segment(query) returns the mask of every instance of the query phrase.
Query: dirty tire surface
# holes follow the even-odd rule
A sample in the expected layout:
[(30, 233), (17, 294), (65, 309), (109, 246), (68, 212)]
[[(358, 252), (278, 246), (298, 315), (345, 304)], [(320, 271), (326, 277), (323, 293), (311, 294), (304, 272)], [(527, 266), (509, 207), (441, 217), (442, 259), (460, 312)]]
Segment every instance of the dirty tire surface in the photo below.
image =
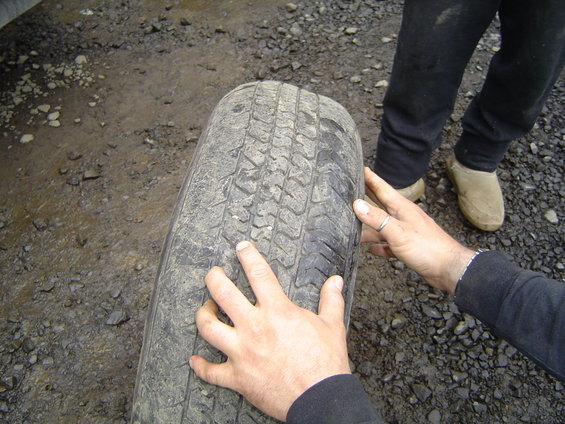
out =
[(360, 237), (360, 224), (355, 218), (350, 204), (363, 193), (361, 142), (353, 120), (344, 108), (331, 99), (279, 82), (243, 84), (225, 96), (216, 107), (199, 142), (198, 148), (179, 196), (165, 245), (148, 314), (135, 391), (132, 418), (133, 423), (253, 423), (274, 422), (233, 392), (204, 383), (190, 371), (186, 361), (194, 353), (216, 362), (224, 360), (221, 354), (202, 339), (197, 333), (194, 317), (196, 310), (210, 297), (204, 285), (204, 275), (213, 266), (221, 266), (249, 298), (253, 297), (235, 255), (235, 244), (244, 239), (252, 241), (267, 259), (289, 297), (297, 304), (313, 311), (317, 310), (320, 287), (329, 275), (338, 274), (344, 275), (347, 322), (351, 308)]

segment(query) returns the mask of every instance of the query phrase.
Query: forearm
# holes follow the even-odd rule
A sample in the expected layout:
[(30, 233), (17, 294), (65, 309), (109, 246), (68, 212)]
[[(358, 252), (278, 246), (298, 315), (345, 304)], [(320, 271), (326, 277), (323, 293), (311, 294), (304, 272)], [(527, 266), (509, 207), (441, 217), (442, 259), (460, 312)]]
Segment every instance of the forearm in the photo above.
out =
[(493, 251), (480, 253), (473, 261), (457, 285), (454, 299), (460, 309), (475, 316), (492, 329), (494, 333), (508, 341), (546, 370), (561, 380), (565, 380), (565, 315), (565, 285), (536, 273), (523, 270), (511, 263), (503, 254)]
[(384, 423), (379, 413), (374, 409), (359, 380), (351, 374), (340, 374), (325, 379), (310, 388), (293, 403), (287, 415), (287, 424), (316, 424), (320, 423), (329, 424), (380, 424)]

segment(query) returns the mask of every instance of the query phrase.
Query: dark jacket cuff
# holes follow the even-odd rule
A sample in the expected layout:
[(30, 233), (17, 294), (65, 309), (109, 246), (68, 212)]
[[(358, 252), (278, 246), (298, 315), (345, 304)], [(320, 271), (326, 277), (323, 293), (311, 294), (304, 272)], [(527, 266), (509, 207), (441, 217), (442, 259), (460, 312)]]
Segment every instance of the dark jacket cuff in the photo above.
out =
[(287, 424), (345, 424), (380, 424), (384, 423), (380, 415), (373, 407), (358, 378), (350, 374), (340, 374), (325, 379), (311, 387), (298, 398), (292, 405), (287, 415)]

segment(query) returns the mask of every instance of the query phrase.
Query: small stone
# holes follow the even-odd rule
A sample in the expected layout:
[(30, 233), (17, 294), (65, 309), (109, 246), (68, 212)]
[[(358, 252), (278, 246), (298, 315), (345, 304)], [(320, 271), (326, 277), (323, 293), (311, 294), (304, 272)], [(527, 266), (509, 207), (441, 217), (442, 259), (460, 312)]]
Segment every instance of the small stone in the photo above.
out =
[(20, 143), (25, 144), (26, 144), (34, 140), (34, 135), (32, 134), (24, 134), (20, 139)]
[(496, 361), (496, 365), (499, 367), (507, 367), (509, 362), (507, 355), (501, 354), (499, 356), (498, 354)]
[(545, 219), (552, 224), (557, 224), (559, 223), (559, 219), (555, 210), (551, 209), (550, 209), (546, 211), (544, 215)]
[(32, 352), (35, 348), (36, 347), (34, 342), (30, 337), (26, 337), (23, 342), (22, 345), (22, 350), (27, 353), (28, 353)]
[(455, 390), (457, 394), (461, 399), (468, 400), (469, 398), (469, 389), (467, 388), (460, 387)]
[(82, 55), (78, 55), (75, 59), (75, 63), (79, 65), (81, 65), (87, 63), (87, 59), (86, 56)]
[(430, 397), (432, 393), (430, 389), (424, 385), (420, 384), (416, 384), (412, 386), (414, 393), (420, 402), (424, 402)]
[(61, 126), (61, 125), (60, 121), (56, 120), (52, 120), (48, 121), (49, 126), (57, 128)]
[(381, 80), (374, 84), (374, 86), (377, 88), (384, 88), (388, 87), (388, 81), (386, 80)]
[(57, 84), (53, 82), (49, 82), (47, 85), (48, 90), (49, 89), (53, 89), (57, 88)]
[(404, 316), (398, 315), (394, 317), (391, 323), (391, 327), (394, 329), (398, 329), (404, 327), (407, 322), (407, 320)]
[(298, 8), (298, 6), (296, 4), (292, 3), (287, 3), (285, 7), (288, 12), (291, 13), (295, 12)]
[(345, 34), (352, 35), (357, 33), (358, 32), (358, 28), (356, 27), (349, 27), (344, 30)]
[(179, 21), (182, 26), (188, 26), (192, 24), (190, 20), (185, 17), (181, 17)]
[(436, 424), (440, 424), (441, 422), (441, 414), (439, 410), (435, 409), (428, 414), (427, 418), (430, 423)]
[(463, 372), (454, 371), (453, 373), (452, 371), (452, 378), (454, 382), (459, 383), (463, 381), (468, 378), (468, 374)]
[(83, 234), (81, 233), (77, 233), (75, 239), (80, 247), (84, 247), (87, 243), (88, 242), (88, 238)]
[(0, 400), (0, 412), (5, 413), (9, 412), (9, 407), (7, 402), (3, 400)]
[(56, 112), (49, 113), (47, 117), (47, 120), (50, 121), (54, 121), (58, 120), (60, 116), (60, 112), (58, 111), (54, 111)]
[(101, 175), (97, 170), (93, 169), (88, 169), (84, 171), (83, 176), (83, 180), (87, 180), (96, 179), (101, 177)]
[(81, 118), (76, 118), (72, 121), (77, 124), (81, 122)]
[(43, 113), (48, 113), (51, 108), (51, 106), (47, 104), (42, 104), (37, 107), (38, 110)]
[(361, 76), (357, 75), (355, 75), (350, 78), (350, 82), (355, 83), (360, 83), (362, 79), (361, 80)]
[(79, 159), (84, 155), (81, 155), (83, 154), (73, 150), (68, 152), (67, 153), (67, 158), (72, 161), (74, 161)]
[(67, 184), (73, 186), (78, 186), (80, 183), (79, 179), (76, 177), (71, 177), (66, 180)]
[(454, 333), (456, 335), (460, 335), (466, 332), (469, 328), (469, 327), (466, 321), (460, 321), (456, 327), (455, 326)]
[(291, 67), (294, 72), (302, 67), (302, 64), (301, 63), (297, 61), (293, 61), (291, 64)]
[(45, 219), (39, 218), (32, 220), (33, 224), (38, 231), (43, 231), (47, 229), (48, 227), (48, 223)]
[(97, 103), (95, 102), (88, 102), (88, 105), (91, 107), (95, 107)]
[(364, 362), (360, 364), (357, 368), (357, 370), (361, 375), (366, 376), (371, 376), (373, 373), (374, 369), (374, 365), (372, 362), (368, 361), (364, 361)]
[(46, 366), (52, 366), (54, 363), (54, 359), (52, 357), (48, 356), (42, 360), (42, 364)]
[(134, 268), (136, 271), (140, 271), (143, 270), (144, 267), (142, 263), (137, 263)]
[(477, 413), (479, 413), (481, 414), (486, 412), (487, 410), (487, 406), (481, 403), (474, 401), (472, 405), (473, 406), (473, 410)]
[(115, 288), (111, 290), (109, 294), (110, 294), (111, 297), (115, 299), (119, 297), (121, 293), (121, 289), (117, 288)]
[(116, 326), (125, 322), (129, 320), (129, 318), (127, 314), (122, 310), (114, 310), (110, 315), (106, 321), (106, 325), (111, 325)]
[(291, 26), (290, 31), (290, 33), (294, 36), (298, 37), (298, 36), (302, 35), (302, 30), (300, 26), (296, 23), (295, 23)]
[(430, 307), (426, 305), (422, 305), (422, 310), (427, 317), (434, 319), (440, 319), (443, 317), (441, 313), (435, 308)]
[(382, 37), (381, 40), (381, 42), (386, 44), (392, 42), (392, 38), (388, 37)]

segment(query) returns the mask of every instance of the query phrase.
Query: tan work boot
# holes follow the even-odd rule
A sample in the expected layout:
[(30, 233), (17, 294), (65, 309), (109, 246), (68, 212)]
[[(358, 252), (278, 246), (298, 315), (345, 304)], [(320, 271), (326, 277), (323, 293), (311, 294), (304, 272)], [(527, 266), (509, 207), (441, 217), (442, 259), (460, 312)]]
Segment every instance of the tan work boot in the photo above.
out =
[(397, 189), (397, 192), (406, 198), (414, 202), (418, 200), (425, 192), (425, 186), (424, 182), (422, 178), (420, 178), (413, 184), (407, 187), (401, 189)]
[(504, 201), (500, 185), (495, 171), (489, 172), (474, 170), (466, 167), (457, 161), (453, 154), (446, 162), (447, 174), (457, 191), (459, 208), (463, 214), (473, 226), (485, 231), (494, 231), (501, 227), (504, 220)]

